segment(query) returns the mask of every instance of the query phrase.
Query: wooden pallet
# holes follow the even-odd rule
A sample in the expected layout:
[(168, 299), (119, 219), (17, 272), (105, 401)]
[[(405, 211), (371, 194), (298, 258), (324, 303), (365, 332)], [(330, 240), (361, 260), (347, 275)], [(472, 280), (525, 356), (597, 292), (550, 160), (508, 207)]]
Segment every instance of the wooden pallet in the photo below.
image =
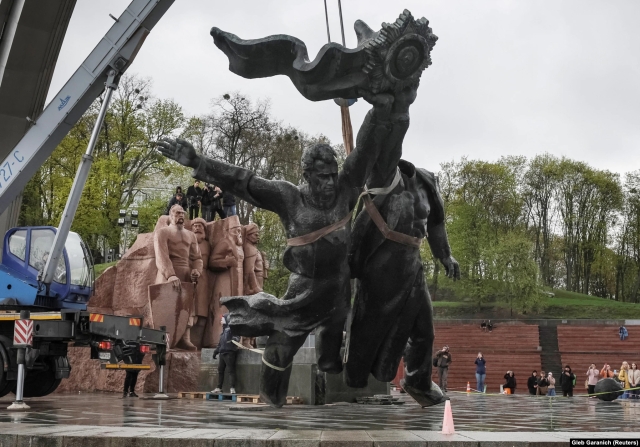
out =
[(237, 396), (239, 395), (233, 394), (224, 393), (218, 394), (210, 393), (206, 393), (206, 400), (211, 401), (218, 401), (237, 402)]
[(261, 399), (260, 399), (259, 395), (250, 395), (240, 394), (238, 395), (237, 396), (237, 402), (240, 403), (254, 403), (252, 404), (262, 403)]
[(207, 393), (205, 392), (179, 392), (178, 394), (178, 398), (195, 399), (200, 399), (204, 400), (208, 397), (206, 397)]
[(302, 398), (295, 396), (287, 396), (286, 400), (286, 404), (288, 405), (292, 405), (303, 404), (304, 402)]

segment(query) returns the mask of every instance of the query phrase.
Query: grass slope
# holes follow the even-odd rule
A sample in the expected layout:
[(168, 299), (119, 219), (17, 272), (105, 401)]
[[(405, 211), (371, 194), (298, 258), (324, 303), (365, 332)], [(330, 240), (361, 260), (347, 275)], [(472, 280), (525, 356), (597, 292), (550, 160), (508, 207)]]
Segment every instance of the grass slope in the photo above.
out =
[(512, 315), (508, 303), (489, 303), (479, 306), (465, 301), (437, 301), (433, 303), (435, 318), (518, 318), (543, 319), (640, 319), (640, 304), (624, 303), (583, 294), (561, 290), (553, 290), (555, 297), (544, 296), (540, 310), (524, 315), (514, 311)]

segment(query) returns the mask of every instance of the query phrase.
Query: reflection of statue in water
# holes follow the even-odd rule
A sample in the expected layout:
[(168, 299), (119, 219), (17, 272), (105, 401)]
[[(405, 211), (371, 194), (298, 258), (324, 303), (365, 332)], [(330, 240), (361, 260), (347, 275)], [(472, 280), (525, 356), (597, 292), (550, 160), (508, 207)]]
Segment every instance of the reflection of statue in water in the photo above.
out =
[[(169, 282), (173, 283), (176, 289), (180, 289), (182, 282), (196, 282), (201, 274), (203, 265), (196, 235), (184, 228), (184, 219), (185, 213), (181, 205), (174, 205), (170, 211), (171, 225), (159, 228), (154, 233), (154, 249), (158, 271), (155, 284)], [(196, 347), (190, 343), (190, 329), (193, 324), (193, 318), (190, 318), (187, 328), (177, 347), (194, 351)]]
[(211, 308), (213, 292), (212, 290), (214, 275), (209, 269), (210, 242), (206, 238), (206, 221), (201, 218), (197, 218), (191, 221), (191, 225), (192, 231), (196, 236), (203, 264), (202, 275), (199, 277), (196, 289), (196, 295), (194, 307), (194, 324), (191, 330), (191, 338), (193, 343), (197, 346), (205, 348), (210, 348), (215, 346), (213, 337), (214, 315)]
[(254, 222), (244, 227), (245, 236), (244, 239), (244, 266), (243, 270), (244, 278), (244, 295), (252, 295), (263, 291), (265, 267), (262, 253), (258, 250), (257, 245), (260, 239), (259, 228)]
[(227, 312), (226, 308), (222, 307), (220, 301), (223, 297), (243, 295), (243, 264), (244, 256), (242, 234), (242, 229), (238, 216), (231, 216), (222, 220), (224, 236), (215, 245), (209, 259), (209, 268), (216, 273), (213, 288), (213, 295), (211, 303), (211, 311), (213, 315), (213, 323), (211, 336), (214, 345), (217, 345), (222, 331), (221, 317)]

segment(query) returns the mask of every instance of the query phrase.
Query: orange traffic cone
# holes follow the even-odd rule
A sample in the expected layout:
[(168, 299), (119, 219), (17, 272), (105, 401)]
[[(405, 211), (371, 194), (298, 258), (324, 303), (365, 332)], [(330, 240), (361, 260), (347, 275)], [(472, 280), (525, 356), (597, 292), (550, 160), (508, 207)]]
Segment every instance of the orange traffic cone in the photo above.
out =
[(455, 432), (450, 401), (451, 400), (447, 400), (445, 404), (445, 408), (442, 428), (441, 434), (454, 434)]
[(466, 392), (469, 393), (471, 392), (470, 383), (471, 382), (467, 382), (467, 385)]

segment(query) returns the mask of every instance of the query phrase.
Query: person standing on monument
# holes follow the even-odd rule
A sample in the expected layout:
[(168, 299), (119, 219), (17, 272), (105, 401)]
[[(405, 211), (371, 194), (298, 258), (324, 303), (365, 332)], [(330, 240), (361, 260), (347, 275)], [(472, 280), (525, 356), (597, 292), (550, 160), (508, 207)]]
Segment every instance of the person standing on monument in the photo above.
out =
[(307, 184), (296, 186), (286, 181), (262, 179), (246, 169), (198, 155), (192, 145), (182, 139), (172, 140), (166, 139), (158, 143), (158, 149), (164, 155), (194, 169), (193, 177), (220, 185), (225, 192), (229, 192), (255, 206), (275, 212), (281, 220), (289, 241), (283, 257), (283, 263), (291, 273), (287, 291), (282, 300), (262, 292), (252, 296), (225, 298), (224, 303), (231, 313), (230, 324), (234, 334), (250, 337), (269, 335), (263, 356), (261, 387), (260, 394), (264, 401), (275, 407), (285, 404), (293, 358), (312, 330), (316, 328), (316, 351), (319, 370), (336, 374), (342, 371), (342, 359), (340, 352), (350, 299), (350, 278), (347, 258), (350, 236), (349, 220), (359, 194), (382, 148), (381, 144), (392, 130), (389, 119), (394, 98), (391, 94), (367, 95), (366, 99), (373, 104), (359, 131), (356, 148), (350, 153), (339, 172), (335, 151), (327, 144), (318, 144), (304, 149), (302, 157), (303, 176)]
[(192, 220), (199, 216), (199, 212), (201, 205), (203, 191), (200, 186), (200, 182), (196, 180), (192, 186), (187, 189), (187, 197), (189, 201), (189, 219)]
[[(171, 282), (176, 290), (180, 290), (182, 281), (196, 283), (202, 272), (203, 264), (196, 235), (192, 232), (184, 228), (185, 210), (179, 205), (174, 205), (170, 211), (170, 225), (158, 228), (154, 233), (154, 245), (156, 264), (158, 271), (155, 284)], [(180, 341), (176, 346), (182, 349), (193, 350), (198, 349), (190, 342), (190, 329), (193, 324), (193, 320), (191, 317), (187, 329)]]

